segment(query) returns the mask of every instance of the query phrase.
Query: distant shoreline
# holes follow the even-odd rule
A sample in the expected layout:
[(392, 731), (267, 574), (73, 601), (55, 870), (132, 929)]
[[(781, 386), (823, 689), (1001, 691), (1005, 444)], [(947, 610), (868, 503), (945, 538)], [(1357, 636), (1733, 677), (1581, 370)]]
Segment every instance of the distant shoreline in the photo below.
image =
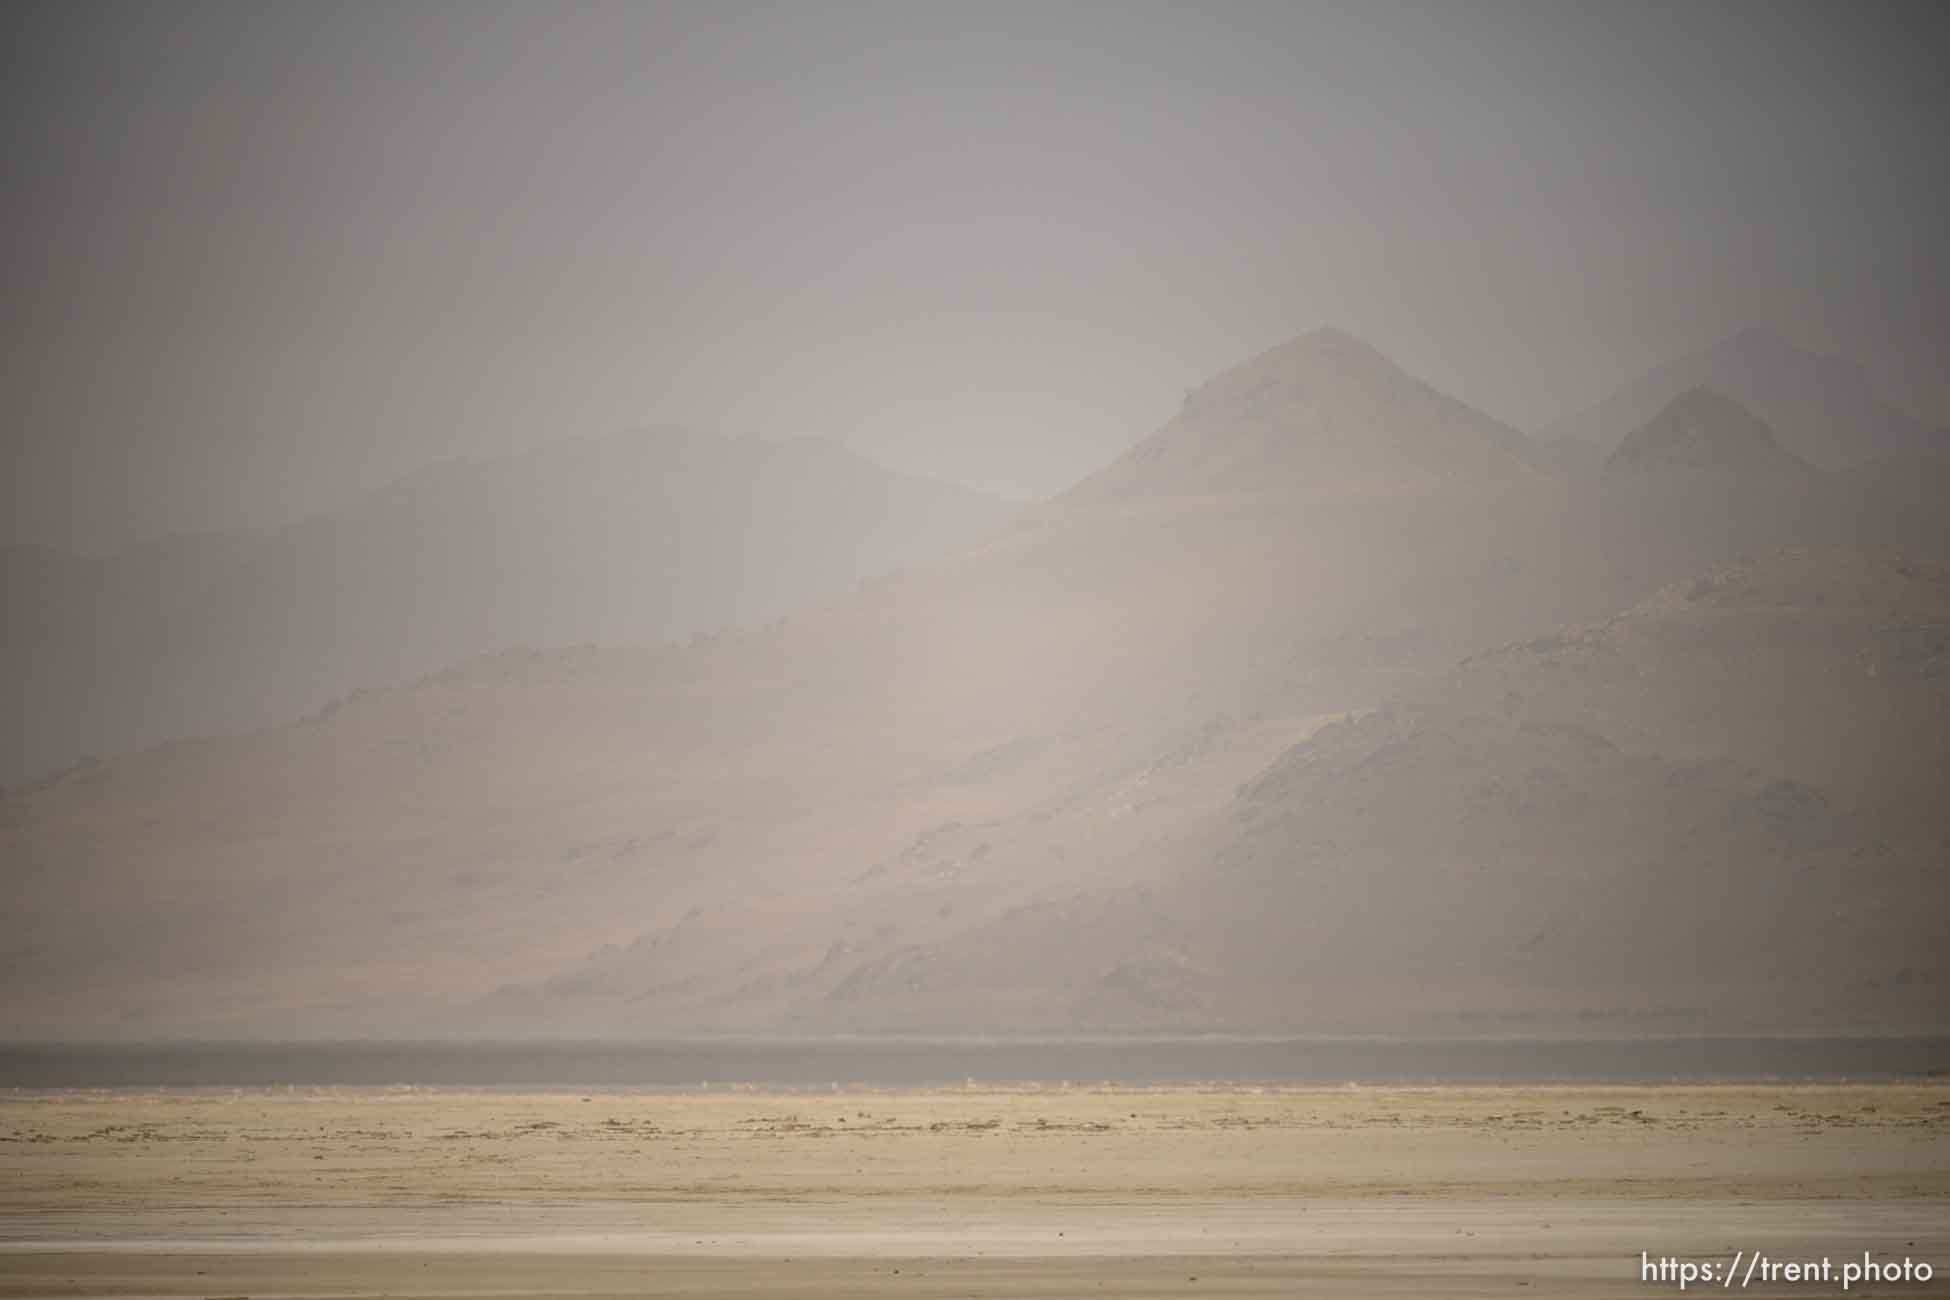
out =
[(1642, 1038), (1142, 1038), (499, 1040), (85, 1043), (0, 1043), (0, 1089), (334, 1086), (705, 1088), (735, 1085), (782, 1088), (1054, 1085), (1063, 1083), (1320, 1085), (1702, 1083), (1887, 1081), (1950, 1078), (1950, 1036), (1741, 1036)]

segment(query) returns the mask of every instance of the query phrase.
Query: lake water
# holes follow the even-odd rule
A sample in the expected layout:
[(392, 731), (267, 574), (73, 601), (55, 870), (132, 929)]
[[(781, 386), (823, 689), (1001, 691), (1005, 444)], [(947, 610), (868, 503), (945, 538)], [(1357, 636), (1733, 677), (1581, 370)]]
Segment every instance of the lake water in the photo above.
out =
[(347, 1086), (579, 1087), (668, 1089), (741, 1084), (793, 1088), (1122, 1083), (1136, 1085), (1231, 1083), (1287, 1085), (1897, 1080), (1950, 1075), (1950, 1037), (1856, 1038), (1696, 1038), (1561, 1040), (1201, 1039), (998, 1039), (706, 1040), (623, 1042), (378, 1042), (83, 1044), (0, 1044), (0, 1088)]

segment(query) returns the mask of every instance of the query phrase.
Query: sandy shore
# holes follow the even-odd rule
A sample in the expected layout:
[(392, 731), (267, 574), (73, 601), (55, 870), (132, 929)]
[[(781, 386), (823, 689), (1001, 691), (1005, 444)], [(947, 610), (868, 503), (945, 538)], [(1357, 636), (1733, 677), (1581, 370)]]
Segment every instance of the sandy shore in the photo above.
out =
[[(438, 1090), (326, 1090), (5, 1095), (0, 1108), (0, 1296), (521, 1296), (1642, 1295), (1680, 1288), (1641, 1281), (1640, 1251), (1723, 1267), (1733, 1258), (1929, 1261), (1936, 1280), (1851, 1287), (1849, 1295), (1950, 1295), (1950, 1087), (1726, 1087), (1618, 1088), (842, 1092), (515, 1093)], [(1749, 1295), (1842, 1295), (1838, 1280), (1738, 1287)]]

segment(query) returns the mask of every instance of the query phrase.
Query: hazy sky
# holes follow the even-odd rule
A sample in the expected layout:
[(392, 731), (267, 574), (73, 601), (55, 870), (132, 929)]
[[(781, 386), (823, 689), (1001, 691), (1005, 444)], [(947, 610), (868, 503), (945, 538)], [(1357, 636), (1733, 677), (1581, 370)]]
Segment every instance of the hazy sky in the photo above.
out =
[(539, 5), (8, 5), (0, 15), (4, 148), (5, 540), (106, 546), (165, 529), (279, 520), (346, 498), (427, 460), (670, 419), (733, 432), (835, 437), (895, 465), (1031, 496), (1057, 489), (1168, 417), (1187, 385), (1292, 333), (1330, 320), (1363, 335), (1439, 386), (1525, 427), (1567, 412), (1655, 362), (1753, 323), (1868, 362), (1890, 394), (1950, 423), (1946, 157), (1945, 5), (1604, 5)]

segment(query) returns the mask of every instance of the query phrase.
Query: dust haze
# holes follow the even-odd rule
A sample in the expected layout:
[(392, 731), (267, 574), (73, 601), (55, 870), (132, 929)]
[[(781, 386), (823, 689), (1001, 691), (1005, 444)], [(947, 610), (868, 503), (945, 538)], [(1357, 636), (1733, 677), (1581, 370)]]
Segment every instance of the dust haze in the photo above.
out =
[(1241, 1034), (1533, 1035), (1920, 1034), (1950, 1029), (1950, 313), (1942, 10), (1928, 5), (17, 5), (5, 12), (4, 446), (1, 1036), (24, 1039)]
[(1452, 3), (249, 3), (17, 0), (0, 15), (0, 1166), (0, 1296), (570, 1297), (1643, 1296), (1699, 1287), (1770, 1296), (1946, 1293), (1950, 1270), (1950, 96), (1943, 4), (1456, 0)]

